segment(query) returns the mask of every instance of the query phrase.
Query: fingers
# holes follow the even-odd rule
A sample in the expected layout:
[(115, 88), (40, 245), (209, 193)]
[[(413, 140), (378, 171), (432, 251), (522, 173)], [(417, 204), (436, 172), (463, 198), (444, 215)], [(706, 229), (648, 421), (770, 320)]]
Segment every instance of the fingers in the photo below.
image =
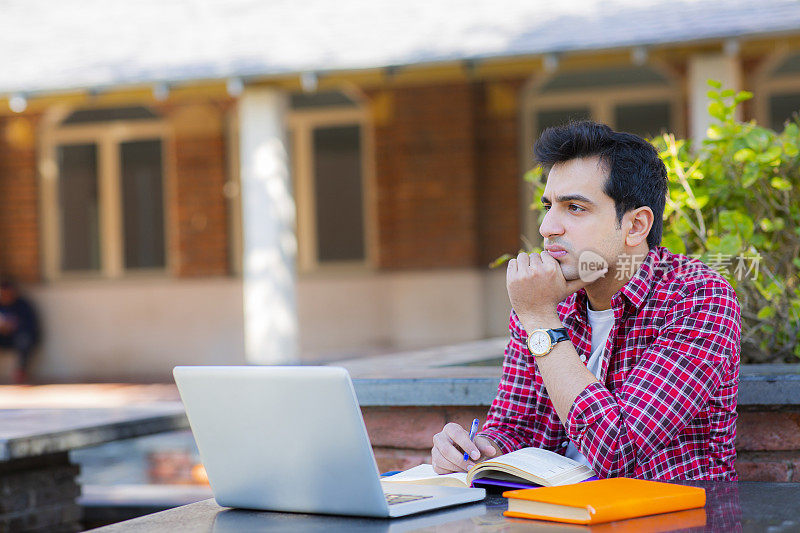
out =
[(508, 273), (514, 273), (526, 269), (530, 263), (529, 255), (525, 252), (520, 252), (516, 258), (513, 258), (508, 261)]
[(454, 464), (445, 458), (437, 447), (434, 446), (431, 451), (432, 457), (432, 463), (434, 471), (438, 474), (445, 474), (455, 472), (463, 472), (467, 470), (467, 465), (462, 461), (461, 465)]
[(463, 463), (463, 453), (468, 453), (470, 458), (474, 460), (480, 459), (481, 452), (469, 437), (469, 433), (459, 425), (454, 423), (450, 423), (444, 426), (443, 432), (450, 438), (450, 440), (463, 450), (459, 456)]
[(448, 436), (442, 431), (434, 436), (433, 441), (434, 446), (431, 451), (432, 459), (432, 463), (435, 471), (440, 474), (444, 473), (464, 471), (470, 466), (463, 460), (463, 452), (457, 450)]
[[(431, 452), (434, 469), (437, 473), (465, 471), (474, 465), (474, 460), (481, 458), (481, 452), (473, 442), (469, 439), (469, 435), (465, 429), (456, 423), (448, 423), (441, 432), (436, 434), (433, 439), (433, 447)], [(466, 451), (472, 460), (465, 461), (463, 455)]]
[(532, 261), (538, 261), (534, 256), (538, 254), (529, 254), (526, 252), (520, 252), (516, 258), (513, 258), (508, 261), (508, 273), (524, 272), (532, 265)]
[(486, 439), (482, 437), (476, 437), (475, 442), (481, 452), (483, 456), (490, 457), (494, 457), (497, 452), (496, 448)]
[[(483, 436), (476, 436), (474, 442), (469, 439), (469, 435), (463, 427), (455, 423), (448, 423), (441, 432), (436, 434), (433, 438), (433, 447), (431, 451), (432, 464), (435, 472), (439, 474), (468, 471), (480, 460), (484, 460), (494, 457), (499, 453), (498, 448), (491, 440)], [(464, 461), (463, 454), (466, 449), (471, 454), (469, 460)]]
[(517, 257), (509, 260), (507, 267), (510, 272), (521, 272), (529, 267), (535, 267), (539, 265), (551, 266), (554, 268), (560, 265), (558, 263), (546, 250), (538, 253), (534, 252), (530, 253), (520, 252)]
[(560, 268), (560, 265), (546, 250), (534, 255), (536, 255), (541, 265), (547, 269), (552, 270), (556, 268)]

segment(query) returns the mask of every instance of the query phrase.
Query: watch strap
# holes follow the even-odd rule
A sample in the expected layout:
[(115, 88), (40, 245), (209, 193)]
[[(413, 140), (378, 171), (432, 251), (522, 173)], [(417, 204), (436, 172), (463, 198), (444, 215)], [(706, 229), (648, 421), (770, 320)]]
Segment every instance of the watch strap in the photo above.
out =
[(562, 327), (562, 328), (547, 329), (548, 334), (550, 337), (553, 344), (555, 344), (562, 341), (569, 340), (568, 330)]

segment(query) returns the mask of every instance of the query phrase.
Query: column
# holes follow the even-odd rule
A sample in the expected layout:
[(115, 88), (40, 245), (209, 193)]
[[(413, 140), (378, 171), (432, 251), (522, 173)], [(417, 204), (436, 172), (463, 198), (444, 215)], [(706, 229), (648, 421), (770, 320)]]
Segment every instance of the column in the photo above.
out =
[(688, 67), (688, 86), (690, 125), (689, 132), (692, 138), (698, 141), (706, 138), (706, 132), (713, 119), (708, 114), (708, 105), (710, 101), (706, 95), (710, 88), (706, 80), (713, 79), (721, 82), (724, 89), (740, 90), (741, 80), (739, 58), (734, 54), (720, 53), (718, 54), (710, 54), (696, 55), (689, 58)]
[(288, 100), (285, 94), (275, 89), (246, 89), (239, 100), (238, 115), (242, 213), (243, 264), (244, 343), (246, 360), (252, 364), (288, 364), (298, 361), (298, 326), (295, 284), (296, 243), (295, 228), (295, 203), (292, 194), (286, 131)]

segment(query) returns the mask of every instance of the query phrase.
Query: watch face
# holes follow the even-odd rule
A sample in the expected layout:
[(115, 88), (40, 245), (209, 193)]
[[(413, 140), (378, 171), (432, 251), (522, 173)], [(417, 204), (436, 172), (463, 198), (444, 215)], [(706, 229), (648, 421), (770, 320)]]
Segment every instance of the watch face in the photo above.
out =
[(532, 353), (537, 355), (546, 353), (549, 350), (551, 343), (549, 335), (543, 331), (534, 331), (529, 338), (529, 347)]

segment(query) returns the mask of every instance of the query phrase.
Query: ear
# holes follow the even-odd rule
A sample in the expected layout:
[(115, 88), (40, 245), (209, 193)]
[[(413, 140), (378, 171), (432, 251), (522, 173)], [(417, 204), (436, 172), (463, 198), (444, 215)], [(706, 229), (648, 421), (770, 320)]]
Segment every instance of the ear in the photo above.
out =
[(646, 206), (642, 206), (626, 213), (625, 217), (626, 223), (622, 225), (628, 228), (625, 238), (626, 245), (630, 247), (636, 247), (646, 240), (654, 221), (654, 215), (651, 209)]

